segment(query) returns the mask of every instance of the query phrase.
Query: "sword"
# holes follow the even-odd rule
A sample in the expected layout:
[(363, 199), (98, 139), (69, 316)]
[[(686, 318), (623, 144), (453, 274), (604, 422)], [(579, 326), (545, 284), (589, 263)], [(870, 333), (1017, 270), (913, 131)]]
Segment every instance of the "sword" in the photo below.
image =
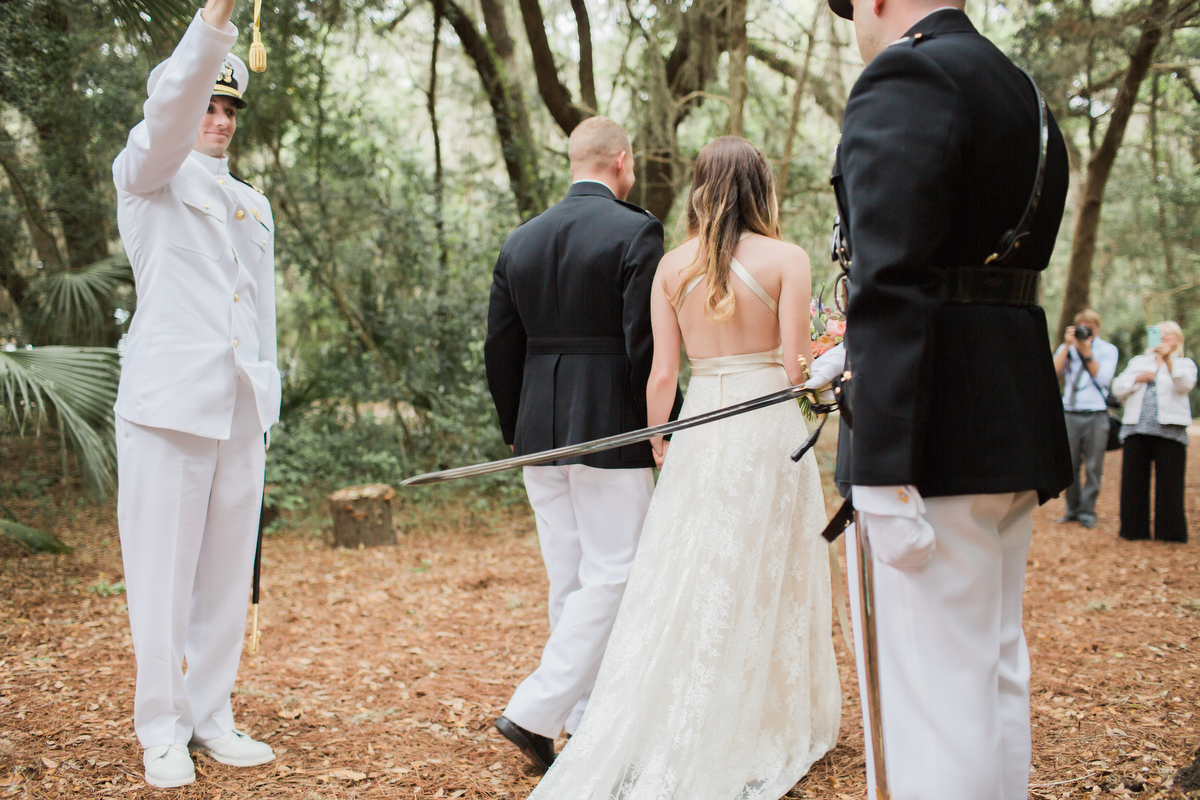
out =
[(881, 712), (881, 700), (873, 584), (873, 559), (862, 514), (854, 511), (858, 567), (859, 615), (863, 641), (863, 661), (865, 670), (866, 704), (872, 743), (871, 757), (874, 768), (876, 791), (876, 800), (890, 800), (886, 769)]
[(264, 530), (264, 520), (266, 507), (264, 499), (260, 512), (256, 548), (254, 560), (252, 586), (252, 627), (248, 651), (254, 655), (259, 652), (260, 637), (259, 626), (259, 607), (262, 549)]
[[(838, 403), (820, 403), (816, 391), (798, 384), (780, 391), (692, 417), (590, 441), (526, 455), (418, 475), (400, 482), (404, 486), (416, 486), (434, 484), (464, 478), (480, 476), (517, 468), (536, 465), (621, 447), (750, 412), (791, 400), (807, 397), (814, 412), (823, 417), (836, 408)], [(815, 444), (819, 428), (792, 457), (796, 461)]]

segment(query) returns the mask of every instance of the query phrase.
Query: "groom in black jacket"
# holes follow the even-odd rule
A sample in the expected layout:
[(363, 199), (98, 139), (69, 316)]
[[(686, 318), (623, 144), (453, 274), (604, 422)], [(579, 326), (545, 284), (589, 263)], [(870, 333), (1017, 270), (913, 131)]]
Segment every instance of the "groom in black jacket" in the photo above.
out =
[[(1029, 79), (969, 22), (960, 2), (941, 0), (828, 0), (832, 11), (852, 21), (866, 66), (848, 99), (833, 179), (851, 277), (846, 346), (852, 378), (852, 437), (841, 442), (838, 471), (848, 484), (873, 553), (876, 621), (886, 767), (892, 800), (1027, 800), (1031, 752), (1029, 705), (1030, 660), (1022, 628), (1022, 596), (1033, 509), (1071, 484), (1069, 453), (1044, 312), (1038, 305), (1038, 283), (1055, 243), (1069, 182), (1063, 136), (1047, 110), (1044, 180), (1036, 193), (1041, 133), (1037, 95)], [(1003, 237), (1018, 224), (1035, 193), (1039, 199), (1026, 234), (1012, 250)]]
[[(503, 246), (494, 270), (485, 353), (487, 375), (504, 440), (518, 456), (635, 430), (646, 426), (646, 389), (653, 353), (649, 303), (654, 273), (663, 252), (663, 227), (653, 215), (625, 200), (635, 181), (630, 140), (620, 125), (605, 117), (592, 117), (579, 124), (571, 134), (568, 150), (573, 183), (564, 200), (515, 229)], [(535, 517), (550, 585), (548, 605), (551, 633), (538, 668), (522, 682), (495, 726), (541, 770), (554, 760), (553, 740), (561, 732), (573, 733), (581, 718), (627, 581), (652, 489), (653, 454), (648, 442), (526, 469), (523, 478)]]

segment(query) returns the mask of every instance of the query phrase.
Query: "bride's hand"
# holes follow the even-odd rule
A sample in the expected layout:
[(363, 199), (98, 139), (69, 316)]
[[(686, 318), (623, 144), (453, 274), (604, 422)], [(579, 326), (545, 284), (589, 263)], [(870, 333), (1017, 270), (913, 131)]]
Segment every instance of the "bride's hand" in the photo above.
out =
[(660, 437), (651, 440), (651, 445), (655, 462), (657, 468), (661, 470), (666, 457), (670, 442)]

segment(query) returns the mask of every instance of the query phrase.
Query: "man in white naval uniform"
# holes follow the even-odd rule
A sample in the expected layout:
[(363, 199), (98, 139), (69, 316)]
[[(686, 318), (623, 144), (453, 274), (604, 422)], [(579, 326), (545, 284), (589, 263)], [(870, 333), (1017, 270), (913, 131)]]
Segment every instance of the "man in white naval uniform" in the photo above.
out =
[(113, 165), (120, 232), (135, 275), (138, 306), (131, 325), (115, 411), (119, 477), (118, 516), (137, 673), (133, 726), (143, 747), (146, 782), (164, 788), (192, 783), (196, 773), (187, 746), (208, 751), (218, 762), (251, 767), (274, 759), (272, 748), (235, 730), (230, 698), (239, 665), (264, 478), (265, 433), (278, 418), (281, 393), (276, 351), (272, 216), (265, 196), (229, 174), (225, 152), (233, 135), (248, 76), (244, 64), (229, 52), (238, 35), (229, 19), (235, 0), (211, 0), (192, 22), (171, 57), (151, 72), (143, 121), (134, 127)]

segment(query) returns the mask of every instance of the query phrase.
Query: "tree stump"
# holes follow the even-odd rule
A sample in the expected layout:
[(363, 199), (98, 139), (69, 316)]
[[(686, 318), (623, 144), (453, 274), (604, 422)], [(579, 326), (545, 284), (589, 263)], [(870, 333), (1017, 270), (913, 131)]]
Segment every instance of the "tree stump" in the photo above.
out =
[(344, 488), (330, 495), (329, 500), (332, 513), (334, 543), (339, 546), (355, 548), (397, 544), (393, 523), (391, 501), (395, 491), (389, 486), (382, 483)]

